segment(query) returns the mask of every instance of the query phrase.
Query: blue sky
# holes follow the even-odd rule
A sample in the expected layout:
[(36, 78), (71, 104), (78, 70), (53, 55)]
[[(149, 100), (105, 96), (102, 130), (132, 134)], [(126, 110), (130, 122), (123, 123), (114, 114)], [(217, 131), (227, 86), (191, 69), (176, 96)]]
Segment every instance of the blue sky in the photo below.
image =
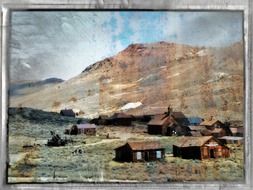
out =
[(78, 74), (89, 65), (109, 56), (112, 56), (126, 48), (129, 45), (133, 43), (149, 43), (161, 41), (172, 42), (197, 46), (222, 47), (242, 40), (242, 26), (243, 18), (241, 12), (208, 12), (158, 11), (117, 11), (113, 12), (107, 11), (98, 12), (84, 11), (75, 11), (71, 12), (63, 11), (58, 12), (20, 11), (12, 13), (11, 44), (11, 57), (10, 72), (11, 80), (25, 80), (42, 79), (50, 77), (56, 77), (68, 79)]

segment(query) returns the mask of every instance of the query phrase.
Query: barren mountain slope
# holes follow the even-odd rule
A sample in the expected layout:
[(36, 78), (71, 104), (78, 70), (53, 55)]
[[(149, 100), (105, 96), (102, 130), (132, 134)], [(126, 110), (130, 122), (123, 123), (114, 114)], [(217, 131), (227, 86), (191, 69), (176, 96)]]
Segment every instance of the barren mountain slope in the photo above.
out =
[(183, 111), (185, 114), (206, 117), (212, 115), (223, 120), (228, 119), (243, 120), (243, 48), (242, 43), (238, 43), (234, 44), (229, 47), (219, 48), (202, 48), (163, 42), (148, 44), (135, 44), (131, 45), (124, 50), (113, 57), (108, 58), (94, 64), (85, 69), (81, 74), (69, 80), (41, 90), (29, 95), (10, 97), (10, 106), (19, 106), (32, 107), (50, 111), (58, 111), (63, 108), (73, 108), (84, 111), (86, 117), (93, 117), (99, 114), (110, 114), (113, 112), (123, 110), (133, 114), (143, 114), (160, 113), (166, 111), (168, 105), (172, 106), (174, 110)]

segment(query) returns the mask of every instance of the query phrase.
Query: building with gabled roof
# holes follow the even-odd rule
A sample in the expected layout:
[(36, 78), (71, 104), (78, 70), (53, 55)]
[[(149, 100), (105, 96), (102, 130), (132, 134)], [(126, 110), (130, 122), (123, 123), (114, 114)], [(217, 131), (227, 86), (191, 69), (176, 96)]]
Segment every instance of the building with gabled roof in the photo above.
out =
[(176, 157), (180, 157), (184, 159), (198, 159), (203, 160), (201, 159), (218, 158), (226, 158), (230, 156), (230, 151), (228, 147), (223, 144), (225, 143), (223, 143), (212, 136), (204, 136), (200, 137), (183, 137), (175, 143), (173, 145), (173, 155)]
[(151, 161), (160, 160), (164, 159), (165, 151), (165, 150), (158, 141), (130, 141), (126, 143), (126, 144), (115, 149), (115, 161), (128, 162), (147, 161)]
[(205, 119), (202, 123), (201, 121), (200, 126), (205, 126), (206, 128), (211, 130), (212, 129), (217, 128), (221, 128), (223, 125), (224, 124), (220, 121), (212, 117), (208, 119)]
[(189, 131), (188, 127), (184, 126), (182, 126), (170, 115), (165, 114), (161, 114), (159, 115), (155, 115), (153, 119), (151, 119), (147, 125), (148, 127), (148, 132), (149, 134), (166, 135), (170, 136), (175, 135), (189, 135)]
[(75, 113), (72, 109), (63, 109), (60, 111), (60, 115), (65, 116), (71, 117), (75, 117), (76, 114)]

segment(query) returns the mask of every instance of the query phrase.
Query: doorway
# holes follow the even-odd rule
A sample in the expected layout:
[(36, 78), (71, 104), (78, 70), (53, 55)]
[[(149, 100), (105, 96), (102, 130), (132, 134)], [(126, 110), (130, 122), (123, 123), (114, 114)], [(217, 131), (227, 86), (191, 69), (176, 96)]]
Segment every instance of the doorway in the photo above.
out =
[(214, 149), (210, 149), (210, 158), (215, 158)]

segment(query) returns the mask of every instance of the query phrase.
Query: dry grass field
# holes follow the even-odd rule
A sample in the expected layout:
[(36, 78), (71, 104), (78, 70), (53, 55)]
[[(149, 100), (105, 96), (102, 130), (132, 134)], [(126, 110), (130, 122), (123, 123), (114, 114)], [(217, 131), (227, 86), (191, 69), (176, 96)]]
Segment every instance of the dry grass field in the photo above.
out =
[[(198, 160), (189, 160), (173, 157), (172, 150), (172, 144), (177, 141), (181, 137), (152, 136), (146, 133), (145, 125), (136, 123), (130, 127), (99, 126), (96, 136), (88, 136), (82, 135), (72, 136), (64, 135), (64, 130), (72, 124), (78, 121), (78, 119), (63, 117), (55, 115), (53, 119), (39, 112), (35, 113), (36, 117), (34, 120), (34, 112), (30, 110), (20, 113), (10, 114), (8, 127), (9, 135), (9, 150), (8, 183), (49, 182), (156, 182), (211, 181), (242, 181), (244, 178), (244, 165), (243, 146), (229, 145), (231, 149), (231, 154), (230, 158), (212, 159), (202, 161)], [(154, 139), (159, 140), (166, 150), (165, 160), (161, 161), (152, 162), (122, 163), (114, 161), (115, 154), (114, 149), (119, 146), (124, 144), (128, 139)], [(47, 139), (51, 138), (50, 131), (54, 131), (62, 137), (72, 138), (73, 142), (61, 147), (50, 147), (46, 146)], [(74, 153), (75, 149), (81, 152)]]

